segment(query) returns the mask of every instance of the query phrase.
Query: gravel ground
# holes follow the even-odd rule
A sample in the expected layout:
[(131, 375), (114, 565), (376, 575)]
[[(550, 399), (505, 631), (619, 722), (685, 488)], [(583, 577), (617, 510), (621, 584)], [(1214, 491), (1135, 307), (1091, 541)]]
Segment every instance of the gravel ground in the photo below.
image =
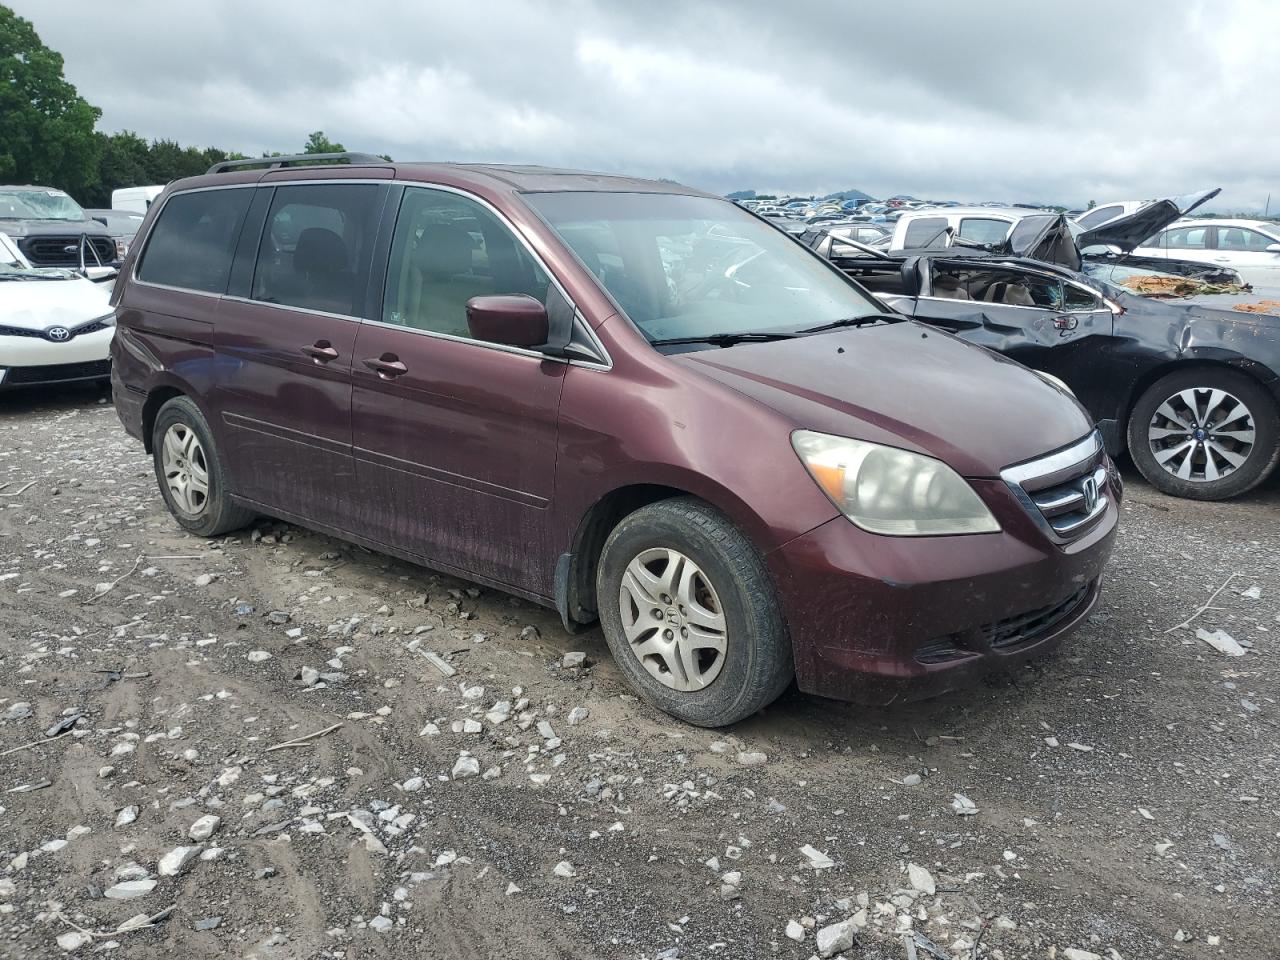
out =
[[(137, 958), (758, 958), (840, 954), (849, 958), (1272, 958), (1280, 955), (1280, 763), (1280, 482), (1229, 505), (1165, 499), (1130, 473), (1121, 538), (1098, 613), (1060, 652), (1019, 675), (925, 704), (875, 711), (789, 692), (769, 710), (727, 731), (698, 731), (660, 715), (628, 694), (598, 632), (567, 636), (552, 612), (268, 519), (236, 536), (208, 543), (185, 536), (164, 511), (145, 454), (126, 437), (101, 392), (0, 396), (0, 956), (28, 958), (113, 951)], [(1215, 597), (1192, 628), (1170, 629)]]

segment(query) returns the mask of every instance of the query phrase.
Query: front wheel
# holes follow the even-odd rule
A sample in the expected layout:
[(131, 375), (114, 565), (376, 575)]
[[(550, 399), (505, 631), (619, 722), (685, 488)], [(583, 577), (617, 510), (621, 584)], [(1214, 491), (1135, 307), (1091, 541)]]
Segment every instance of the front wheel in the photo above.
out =
[(790, 641), (765, 565), (753, 546), (727, 518), (706, 503), (692, 498), (675, 498), (643, 507), (623, 519), (605, 542), (597, 574), (597, 599), (603, 631), (612, 653), (629, 684), (654, 705), (680, 719), (699, 726), (716, 727), (733, 723), (767, 706), (786, 688), (793, 675)]
[(1142, 394), (1131, 412), (1128, 429), (1128, 445), (1131, 456), (1143, 476), (1161, 491), (1174, 496), (1203, 500), (1222, 500), (1241, 495), (1265, 480), (1280, 459), (1280, 414), (1274, 400), (1249, 376), (1229, 369), (1201, 367), (1172, 373), (1158, 380)]

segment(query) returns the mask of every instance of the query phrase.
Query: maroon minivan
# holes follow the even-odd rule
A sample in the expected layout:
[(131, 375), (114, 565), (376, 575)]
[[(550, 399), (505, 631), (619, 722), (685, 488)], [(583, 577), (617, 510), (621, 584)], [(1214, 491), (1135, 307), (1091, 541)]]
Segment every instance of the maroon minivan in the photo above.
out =
[(1115, 534), (1121, 485), (1088, 416), (1062, 387), (1017, 364), (897, 315), (831, 265), (735, 203), (670, 183), (533, 167), (383, 163), (359, 155), (321, 166), (289, 158), (218, 165), (207, 175), (173, 183), (152, 206), (115, 289), (114, 399), (125, 428), (152, 452), (160, 489), (172, 514), (189, 532), (217, 537), (266, 513), (557, 608), (570, 632), (597, 621), (626, 679), (656, 706), (696, 725), (727, 725), (771, 703), (794, 677), (803, 691), (880, 703), (940, 692), (1048, 649), (1091, 612)]

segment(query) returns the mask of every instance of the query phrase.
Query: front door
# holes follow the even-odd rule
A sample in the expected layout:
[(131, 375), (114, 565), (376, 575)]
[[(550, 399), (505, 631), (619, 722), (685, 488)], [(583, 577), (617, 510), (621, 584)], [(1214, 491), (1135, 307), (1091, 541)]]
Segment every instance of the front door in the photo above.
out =
[(558, 410), (566, 365), (532, 351), (479, 342), (470, 337), (465, 310), (469, 298), (490, 294), (528, 294), (546, 303), (549, 277), (514, 232), (488, 208), (472, 198), (448, 190), (408, 187), (403, 195), (390, 244), (384, 294), (375, 321), (362, 324), (356, 344), (352, 414), (358, 489), (358, 528), (381, 541), (444, 566), (545, 596), (552, 591), (539, 557), (547, 556), (547, 514), (554, 493)]
[(259, 188), (253, 206), (260, 216), (248, 218), (233, 270), (232, 294), (220, 303), (217, 319), (217, 405), (227, 439), (228, 460), (238, 494), (257, 503), (328, 526), (346, 527), (356, 477), (351, 451), (351, 370), (360, 318), (364, 315), (371, 251), (387, 188), (381, 184), (320, 183)]

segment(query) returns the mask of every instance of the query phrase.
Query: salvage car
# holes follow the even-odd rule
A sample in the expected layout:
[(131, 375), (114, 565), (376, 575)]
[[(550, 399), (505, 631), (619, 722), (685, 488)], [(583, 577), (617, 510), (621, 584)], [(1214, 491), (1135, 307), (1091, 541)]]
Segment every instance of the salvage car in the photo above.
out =
[(1112, 456), (1127, 451), (1142, 475), (1160, 490), (1175, 496), (1207, 500), (1229, 499), (1255, 487), (1272, 473), (1280, 457), (1280, 317), (1146, 299), (1105, 281), (1057, 265), (978, 250), (921, 251), (889, 254), (847, 240), (809, 235), (804, 240), (902, 313), (991, 349), (1064, 382), (1092, 414)]
[(82, 381), (104, 381), (109, 375), (109, 350), (115, 322), (107, 285), (93, 282), (71, 270), (33, 267), (10, 238), (0, 232), (0, 390)]
[(765, 707), (793, 680), (806, 692), (882, 703), (940, 692), (1045, 652), (1081, 623), (1095, 605), (1116, 530), (1122, 486), (1089, 415), (1067, 393), (1018, 365), (893, 313), (841, 272), (735, 203), (668, 182), (522, 166), (384, 163), (358, 156), (345, 165), (301, 166), (309, 157), (219, 163), (208, 175), (173, 183), (151, 208), (116, 289), (113, 397), (123, 426), (151, 452), (160, 493), (177, 523), (195, 535), (221, 536), (266, 513), (556, 608), (571, 632), (598, 621), (625, 680), (653, 704), (695, 725), (724, 726)]
[(1192, 261), (1234, 269), (1249, 283), (1272, 288), (1280, 285), (1280, 222), (1240, 219), (1196, 219), (1177, 222), (1145, 241), (1134, 252), (1159, 264), (1170, 259)]
[(39, 186), (0, 186), (0, 230), (14, 240), (27, 261), (35, 267), (84, 267), (92, 264), (101, 267), (118, 266), (115, 242), (104, 225), (88, 217), (80, 206), (63, 191)]
[(117, 260), (122, 261), (127, 254), (128, 248), (141, 225), (143, 218), (143, 213), (128, 210), (106, 209), (89, 209), (84, 212), (91, 218), (106, 227), (115, 245)]

